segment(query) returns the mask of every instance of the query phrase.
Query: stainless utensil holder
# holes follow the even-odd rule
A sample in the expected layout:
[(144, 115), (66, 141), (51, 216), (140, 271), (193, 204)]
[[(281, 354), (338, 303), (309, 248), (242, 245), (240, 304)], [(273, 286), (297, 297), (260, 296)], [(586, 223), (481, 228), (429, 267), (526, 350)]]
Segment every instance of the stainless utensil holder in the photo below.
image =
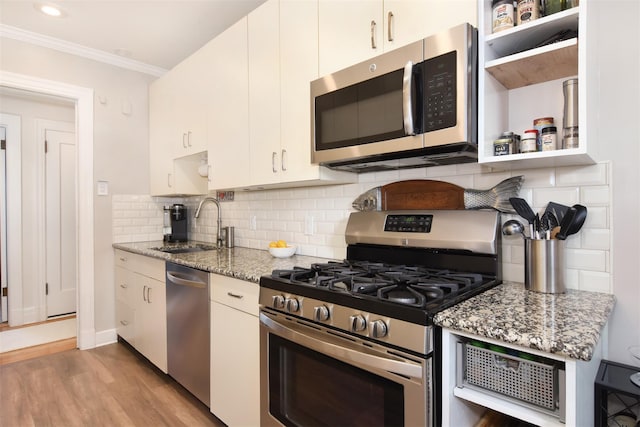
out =
[(235, 237), (234, 228), (233, 226), (223, 227), (224, 232), (223, 234), (224, 246), (227, 248), (233, 248), (235, 245)]
[(557, 239), (535, 239), (525, 238), (525, 289), (537, 292), (553, 294), (562, 293), (566, 292), (564, 276), (565, 272), (564, 241)]

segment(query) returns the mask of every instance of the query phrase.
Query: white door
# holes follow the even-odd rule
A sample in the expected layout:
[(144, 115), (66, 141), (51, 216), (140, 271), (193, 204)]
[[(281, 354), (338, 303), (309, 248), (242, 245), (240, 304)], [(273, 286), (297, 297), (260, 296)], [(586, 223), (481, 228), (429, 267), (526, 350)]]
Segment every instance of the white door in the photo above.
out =
[(7, 287), (6, 242), (6, 177), (6, 158), (5, 154), (6, 134), (6, 127), (0, 126), (0, 210), (0, 322), (7, 322), (7, 308), (8, 310), (6, 291)]
[(76, 157), (75, 134), (71, 132), (66, 132), (46, 129), (45, 136), (47, 149), (45, 158), (46, 250), (47, 317), (76, 312), (76, 243), (77, 239), (76, 226), (76, 213), (75, 182), (76, 178), (75, 161)]

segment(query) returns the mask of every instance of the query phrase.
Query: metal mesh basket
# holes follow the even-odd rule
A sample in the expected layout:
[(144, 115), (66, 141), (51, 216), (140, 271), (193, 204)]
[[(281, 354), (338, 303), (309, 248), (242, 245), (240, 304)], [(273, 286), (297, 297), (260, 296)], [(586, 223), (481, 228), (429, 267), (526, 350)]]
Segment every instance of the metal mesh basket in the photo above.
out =
[(555, 366), (524, 359), (467, 344), (465, 344), (465, 382), (536, 406), (554, 412), (556, 408), (557, 387), (554, 387), (557, 377)]

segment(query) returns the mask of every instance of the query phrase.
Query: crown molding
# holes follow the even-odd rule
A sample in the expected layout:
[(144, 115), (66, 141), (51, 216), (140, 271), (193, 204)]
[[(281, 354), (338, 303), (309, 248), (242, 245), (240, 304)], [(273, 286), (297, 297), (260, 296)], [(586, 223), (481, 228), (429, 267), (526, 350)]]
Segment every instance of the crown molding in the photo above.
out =
[(10, 26), (4, 24), (0, 24), (0, 37), (12, 39), (56, 50), (66, 53), (105, 63), (122, 68), (147, 74), (158, 77), (164, 75), (168, 70), (113, 54), (102, 51), (52, 37)]

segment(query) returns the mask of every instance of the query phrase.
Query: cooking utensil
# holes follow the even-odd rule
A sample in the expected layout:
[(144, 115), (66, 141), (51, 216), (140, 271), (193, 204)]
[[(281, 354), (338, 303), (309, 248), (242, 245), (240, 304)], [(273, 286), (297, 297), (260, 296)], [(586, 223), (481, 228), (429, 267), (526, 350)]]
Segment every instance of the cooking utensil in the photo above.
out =
[(503, 224), (502, 231), (503, 235), (513, 235), (518, 233), (522, 234), (523, 238), (526, 238), (526, 235), (524, 233), (524, 225), (518, 220), (513, 219), (507, 221)]
[(570, 235), (577, 233), (583, 225), (587, 215), (587, 209), (584, 205), (575, 204), (568, 210), (560, 224), (560, 230), (556, 236), (557, 239), (564, 240)]
[(545, 213), (550, 212), (556, 217), (558, 224), (561, 222), (564, 216), (568, 210), (569, 206), (554, 202), (549, 202), (545, 210)]
[(534, 225), (535, 219), (535, 214), (529, 205), (526, 200), (517, 197), (509, 198), (509, 201), (516, 212), (522, 217), (529, 223), (530, 233), (531, 238), (535, 238), (535, 229)]
[(555, 228), (559, 226), (558, 221), (554, 214), (550, 211), (545, 211), (541, 217), (540, 222), (541, 232), (543, 232), (546, 239), (551, 239), (551, 231)]

